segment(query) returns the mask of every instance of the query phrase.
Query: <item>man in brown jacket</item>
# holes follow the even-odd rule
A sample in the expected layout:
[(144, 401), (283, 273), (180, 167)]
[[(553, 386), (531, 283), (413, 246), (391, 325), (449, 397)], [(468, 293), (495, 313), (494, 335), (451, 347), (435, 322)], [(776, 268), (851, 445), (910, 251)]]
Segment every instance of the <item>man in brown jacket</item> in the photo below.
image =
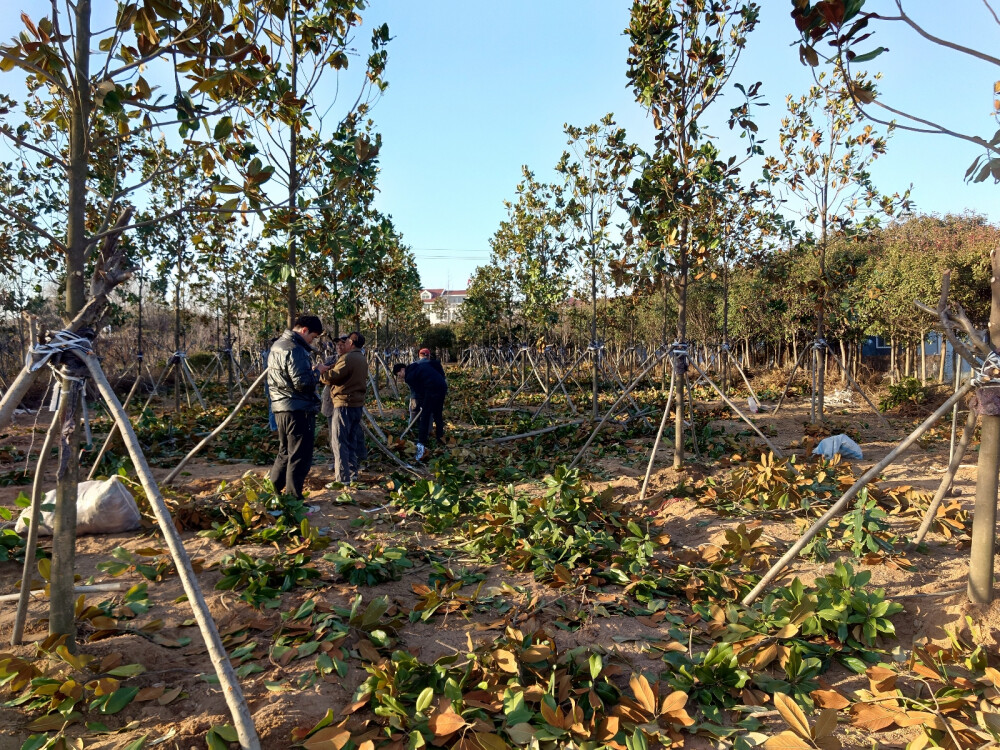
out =
[(362, 349), (366, 339), (356, 331), (337, 339), (338, 358), (336, 364), (321, 377), (322, 382), (331, 386), (331, 397), (333, 408), (331, 424), (331, 446), (334, 456), (335, 479), (345, 485), (357, 480), (361, 462), (367, 456), (362, 425), (363, 411), (368, 381), (368, 364)]

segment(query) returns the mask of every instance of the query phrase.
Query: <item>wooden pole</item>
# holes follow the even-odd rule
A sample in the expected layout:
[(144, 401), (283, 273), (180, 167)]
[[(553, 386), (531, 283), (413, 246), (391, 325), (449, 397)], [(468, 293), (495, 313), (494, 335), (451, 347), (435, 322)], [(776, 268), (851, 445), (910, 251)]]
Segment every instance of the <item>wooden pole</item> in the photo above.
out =
[(668, 397), (650, 455), (646, 471), (640, 492), (639, 501), (644, 501), (646, 492), (650, 478), (655, 459), (669, 415), (670, 410), (675, 391), (675, 374), (672, 370), (671, 375)]
[(692, 360), (690, 363), (706, 380), (709, 384), (719, 395), (726, 404), (745, 422), (752, 428), (765, 443), (777, 458), (783, 458), (781, 451), (774, 445), (770, 441), (756, 425), (738, 408), (700, 368)]
[(931, 526), (936, 515), (937, 510), (951, 486), (955, 475), (964, 456), (973, 435), (978, 418), (977, 412), (970, 409), (958, 446), (957, 450), (952, 449), (948, 468), (926, 512), (916, 535), (907, 548), (916, 547), (922, 543)]
[(657, 365), (663, 358), (669, 354), (669, 350), (664, 350), (664, 352), (653, 357), (649, 363), (625, 390), (612, 405), (595, 428), (568, 468), (570, 469), (575, 468), (603, 427), (616, 411), (621, 403), (641, 381), (645, 375)]
[(65, 416), (65, 401), (61, 399), (59, 406), (53, 416), (40, 451), (33, 480), (29, 522), (21, 584), (11, 640), (11, 645), (21, 645), (27, 612), (32, 577), (34, 573), (36, 557), (36, 550), (41, 514), (43, 478), (55, 433), (59, 430)]
[(109, 409), (113, 413), (141, 483), (177, 569), (183, 588), (191, 606), (232, 716), (241, 746), (245, 750), (260, 750), (260, 742), (238, 680), (199, 586), (188, 555), (147, 462), (127, 415), (113, 391), (96, 358), (91, 353), (80, 354)]
[(223, 431), (247, 402), (255, 389), (266, 379), (267, 373), (266, 368), (246, 391), (241, 399), (223, 422), (197, 444), (174, 468), (161, 483), (166, 486), (170, 484), (176, 479), (182, 468), (210, 442)]
[(982, 415), (981, 434), (973, 524), (968, 587), (968, 598), (976, 604), (989, 604), (993, 599), (994, 544), (997, 506), (1000, 454), (1000, 416)]
[(39, 371), (32, 371), (23, 367), (0, 400), (0, 430), (4, 429), (11, 423), (14, 413), (29, 390), (37, 377)]

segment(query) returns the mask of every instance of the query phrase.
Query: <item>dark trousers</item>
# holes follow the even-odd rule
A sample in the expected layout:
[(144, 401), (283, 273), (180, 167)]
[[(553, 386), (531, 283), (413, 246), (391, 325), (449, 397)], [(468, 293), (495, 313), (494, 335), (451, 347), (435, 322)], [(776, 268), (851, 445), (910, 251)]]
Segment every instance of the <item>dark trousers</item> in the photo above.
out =
[(444, 431), (443, 408), (445, 393), (431, 394), (419, 400), (418, 406), (421, 410), (418, 428), (418, 443), (426, 445), (429, 437), (432, 420), (436, 427), (436, 437), (439, 442), (443, 439)]
[(278, 454), (268, 476), (278, 492), (287, 490), (298, 498), (302, 498), (304, 482), (312, 464), (315, 435), (315, 412), (295, 411), (275, 413), (279, 443)]
[(335, 407), (331, 422), (331, 447), (334, 459), (334, 471), (337, 481), (347, 484), (357, 479), (361, 461), (365, 459), (367, 454), (361, 421), (363, 417), (363, 407)]

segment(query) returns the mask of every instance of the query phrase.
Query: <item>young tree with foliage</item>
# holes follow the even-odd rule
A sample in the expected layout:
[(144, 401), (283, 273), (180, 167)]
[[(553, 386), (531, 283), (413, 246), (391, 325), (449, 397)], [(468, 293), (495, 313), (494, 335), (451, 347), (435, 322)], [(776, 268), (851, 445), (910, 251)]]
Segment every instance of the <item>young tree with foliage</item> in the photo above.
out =
[[(597, 314), (599, 283), (606, 285), (608, 265), (619, 256), (622, 244), (614, 219), (625, 193), (626, 183), (638, 148), (628, 143), (625, 129), (617, 126), (610, 112), (598, 123), (581, 128), (567, 124), (564, 128), (571, 151), (564, 152), (555, 169), (565, 177), (566, 204), (565, 211), (571, 244), (575, 252), (575, 258), (588, 281), (591, 303), (590, 338), (592, 347), (598, 347)], [(595, 360), (592, 375), (592, 416), (596, 421), (598, 414), (598, 368)]]
[(489, 265), (477, 267), (468, 286), (467, 294), (462, 306), (462, 320), (460, 326), (461, 338), (465, 341), (486, 346), (513, 342), (514, 295), (513, 275), (509, 266), (494, 259)]
[(832, 280), (827, 271), (827, 248), (833, 234), (853, 235), (876, 227), (881, 218), (909, 208), (909, 192), (884, 195), (877, 192), (868, 169), (886, 151), (886, 139), (869, 125), (861, 125), (851, 103), (849, 88), (867, 85), (864, 76), (848, 83), (841, 68), (835, 67), (829, 76), (823, 72), (808, 93), (800, 97), (787, 96), (788, 116), (782, 120), (779, 138), (779, 155), (768, 155), (765, 161), (765, 174), (775, 189), (781, 187), (800, 207), (799, 215), (809, 230), (810, 242), (818, 259), (818, 275), (809, 282), (806, 292), (814, 302), (816, 323), (815, 360), (817, 389), (813, 422), (823, 420), (826, 359), (825, 338)]
[[(925, 42), (978, 62), (983, 62), (1000, 68), (1000, 57), (952, 39), (943, 38), (920, 24), (904, 7), (904, 0), (890, 0), (897, 12), (866, 11), (864, 6), (874, 4), (867, 0), (854, 0), (843, 2), (791, 0), (792, 17), (801, 35), (800, 59), (814, 68), (820, 66), (821, 58), (815, 47), (822, 42), (828, 42), (830, 47), (823, 45), (823, 59), (831, 46), (836, 65), (844, 69), (852, 81), (859, 80), (852, 71), (871, 62), (889, 50), (883, 46), (874, 46), (879, 28), (889, 25), (904, 26)], [(851, 100), (861, 117), (876, 123), (924, 134), (948, 136), (971, 144), (982, 152), (967, 169), (966, 178), (979, 183), (990, 178), (1000, 183), (1000, 129), (988, 137), (970, 132), (966, 124), (954, 127), (939, 123), (940, 107), (930, 114), (887, 103), (868, 80), (850, 87)], [(1000, 18), (988, 2), (983, 2), (982, 17), (965, 20), (966, 25), (1000, 25)], [(997, 86), (991, 78), (983, 82), (991, 88), (983, 90), (983, 95), (993, 98), (993, 119), (1000, 120), (1000, 99)], [(924, 97), (920, 104), (927, 104), (931, 99)], [(860, 52), (855, 46), (863, 44), (865, 48)]]
[(372, 101), (388, 87), (382, 76), (387, 62), (388, 27), (383, 24), (372, 32), (371, 50), (356, 98), (339, 114), (334, 141), (348, 133), (356, 156), (344, 162), (328, 160), (330, 142), (322, 134), (324, 121), (336, 100), (326, 100), (326, 92), (339, 92), (339, 87), (331, 84), (325, 74), (348, 68), (352, 32), (362, 22), (359, 12), (367, 6), (365, 0), (322, 2), (315, 0), (290, 0), (276, 4), (264, 27), (271, 72), (259, 88), (253, 106), (257, 125), (252, 131), (265, 163), (258, 171), (273, 170), (274, 180), (267, 192), (279, 209), (266, 212), (265, 235), (275, 238), (271, 244), (268, 265), (272, 281), (285, 283), (287, 304), (287, 325), (290, 329), (299, 311), (300, 256), (309, 222), (305, 215), (314, 201), (327, 205), (329, 196), (320, 185), (334, 178), (347, 179), (379, 150), (366, 133), (353, 125), (364, 117)]
[(518, 289), (521, 295), (520, 310), (530, 335), (535, 338), (544, 337), (557, 320), (559, 304), (567, 297), (570, 284), (568, 276), (571, 263), (565, 238), (562, 233), (564, 203), (561, 186), (541, 184), (525, 165), (522, 169), (524, 179), (516, 188), (518, 197), (515, 203), (505, 201), (509, 218), (503, 222), (490, 241), (492, 253), (498, 262), (510, 265)]
[[(630, 40), (627, 77), (638, 101), (651, 112), (656, 130), (655, 149), (632, 188), (631, 212), (633, 228), (639, 231), (638, 244), (648, 270), (661, 276), (665, 302), (668, 276), (678, 304), (676, 342), (686, 342), (686, 299), (691, 267), (706, 258), (708, 248), (697, 239), (703, 228), (695, 224), (697, 214), (705, 216), (702, 186), (716, 184), (736, 168), (735, 158), (724, 161), (704, 132), (703, 115), (719, 98), (758, 19), (759, 7), (752, 2), (734, 4), (717, 0), (674, 2), (670, 0), (636, 0), (632, 6), (630, 27), (626, 30)], [(674, 468), (679, 468), (683, 461), (683, 409), (676, 410)], [(752, 129), (745, 104), (731, 110), (735, 123)], [(679, 372), (679, 392), (683, 394), (687, 379)], [(757, 96), (757, 87), (750, 88), (747, 99)]]

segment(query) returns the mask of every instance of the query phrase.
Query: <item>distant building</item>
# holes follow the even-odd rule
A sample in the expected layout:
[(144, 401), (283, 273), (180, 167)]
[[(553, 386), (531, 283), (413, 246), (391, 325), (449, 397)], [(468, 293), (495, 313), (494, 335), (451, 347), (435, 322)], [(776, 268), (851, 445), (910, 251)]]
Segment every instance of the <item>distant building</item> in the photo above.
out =
[(435, 289), (422, 289), (420, 295), (423, 306), (423, 310), (432, 324), (448, 324), (458, 322), (461, 318), (461, 308), (467, 294), (467, 290), (450, 290), (437, 288)]

